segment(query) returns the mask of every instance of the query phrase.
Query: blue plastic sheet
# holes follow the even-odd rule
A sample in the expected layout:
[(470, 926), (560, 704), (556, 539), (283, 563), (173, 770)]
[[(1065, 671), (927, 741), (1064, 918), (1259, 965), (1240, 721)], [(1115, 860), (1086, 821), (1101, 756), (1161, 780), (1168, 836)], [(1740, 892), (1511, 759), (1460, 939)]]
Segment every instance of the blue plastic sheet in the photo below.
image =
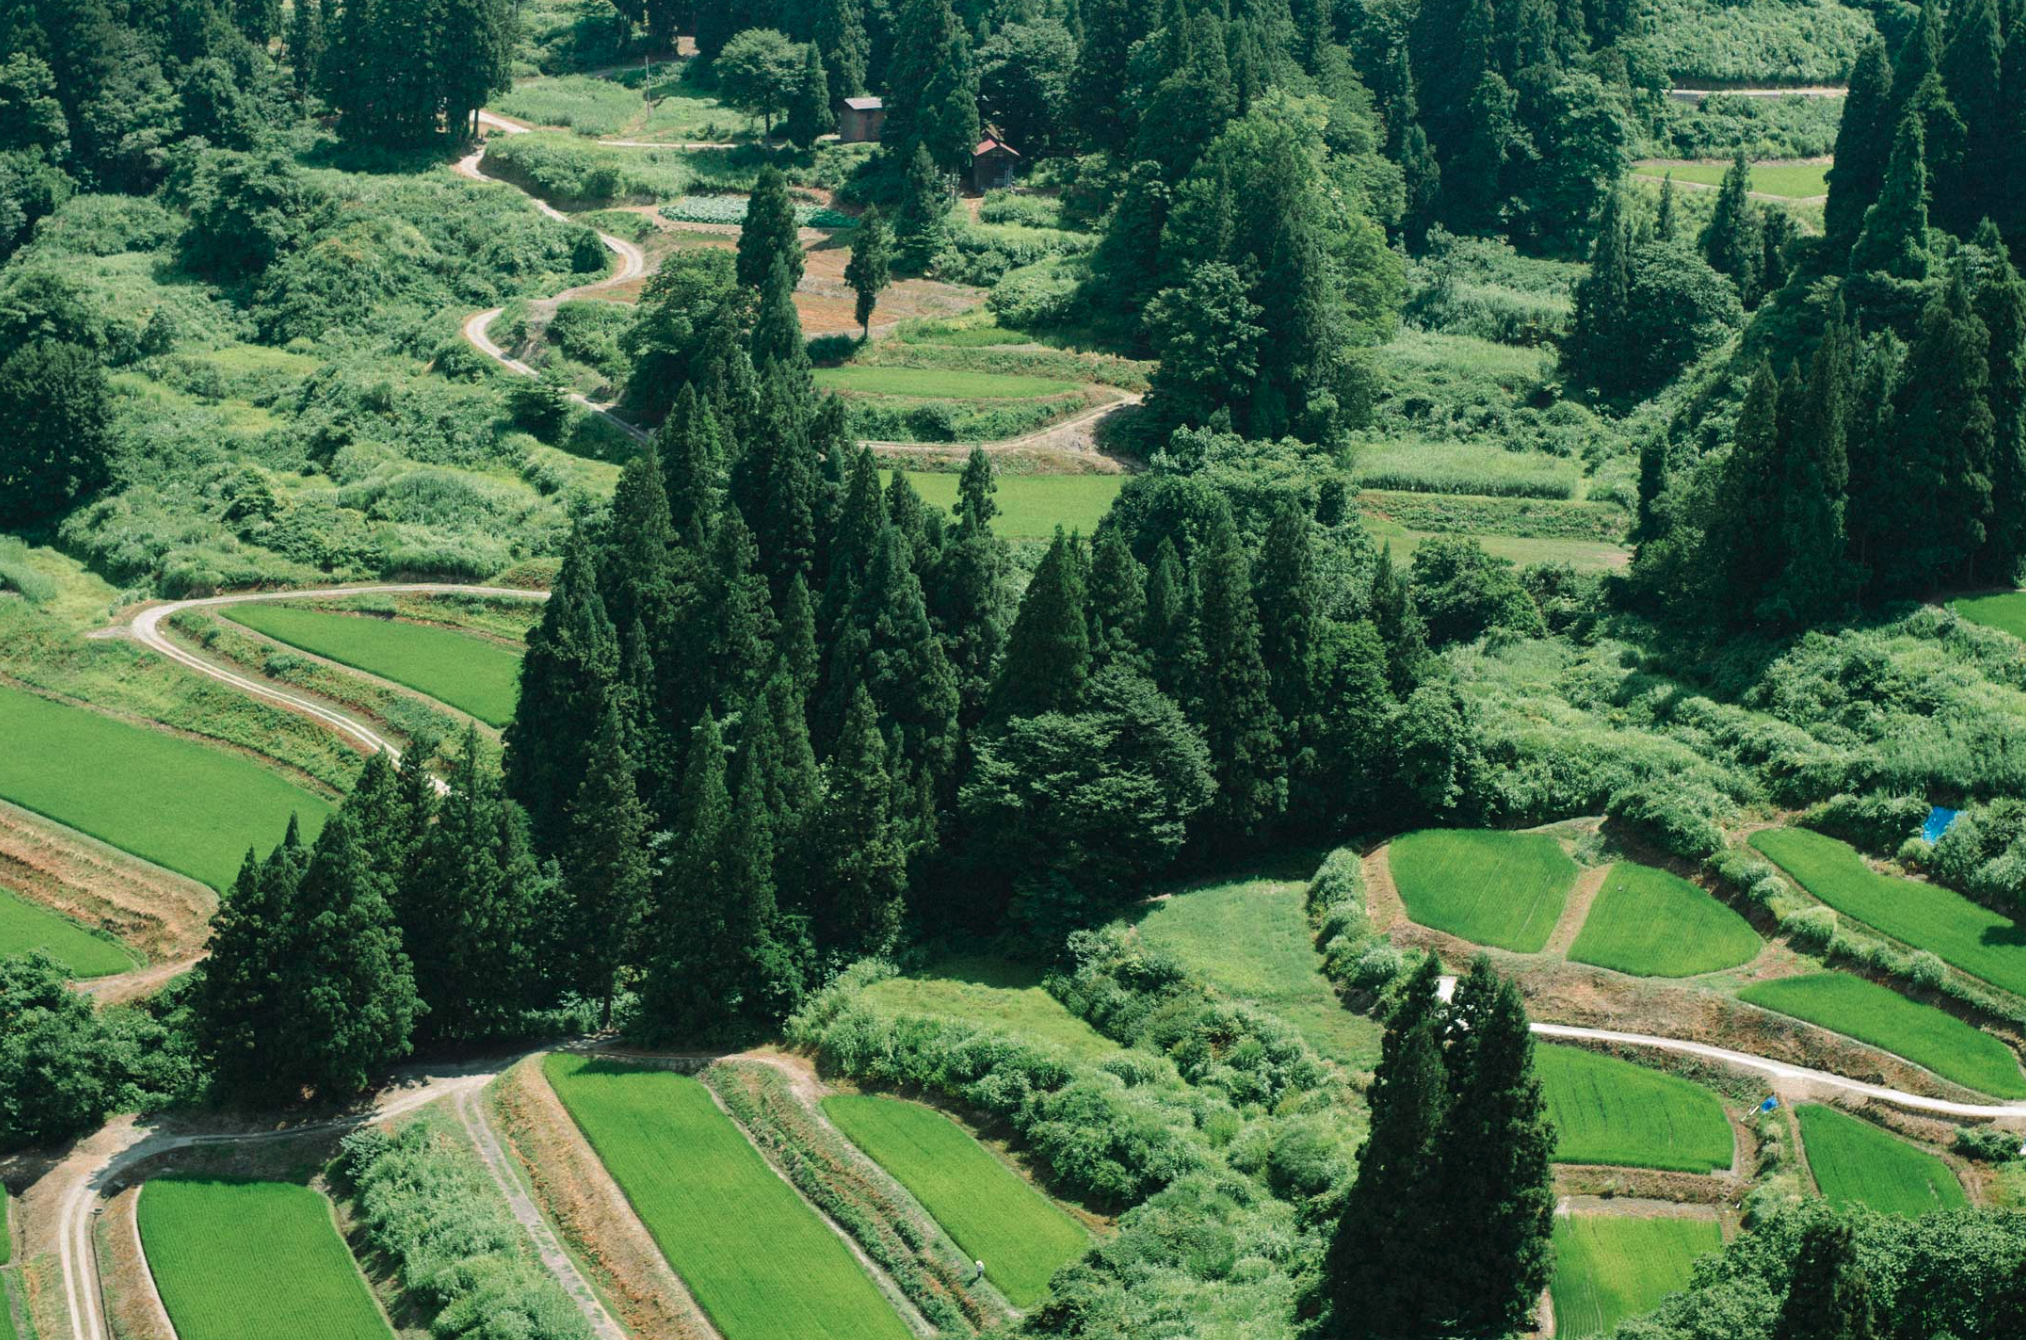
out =
[(1923, 826), (1922, 837), (1931, 844), (1939, 840), (1957, 817), (1959, 811), (1935, 805)]

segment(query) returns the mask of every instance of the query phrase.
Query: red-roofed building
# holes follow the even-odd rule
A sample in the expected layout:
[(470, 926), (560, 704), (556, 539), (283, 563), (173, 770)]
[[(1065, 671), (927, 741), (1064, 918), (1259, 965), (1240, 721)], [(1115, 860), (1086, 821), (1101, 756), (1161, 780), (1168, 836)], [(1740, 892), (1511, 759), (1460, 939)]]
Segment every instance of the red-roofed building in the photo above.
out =
[(987, 136), (974, 149), (972, 170), (975, 189), (982, 193), (991, 189), (1009, 187), (1013, 184), (1016, 165), (1021, 157), (1017, 151), (995, 138)]

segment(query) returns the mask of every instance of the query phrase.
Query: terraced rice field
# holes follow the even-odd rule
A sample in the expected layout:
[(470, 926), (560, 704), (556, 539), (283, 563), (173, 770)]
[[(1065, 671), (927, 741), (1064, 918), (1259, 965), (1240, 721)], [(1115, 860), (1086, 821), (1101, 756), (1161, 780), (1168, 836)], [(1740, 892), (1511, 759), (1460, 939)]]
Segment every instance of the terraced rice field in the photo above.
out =
[[(123, 972), (137, 966), (138, 958), (118, 944), (96, 934), (60, 915), (0, 887), (0, 959), (40, 949), (60, 963), (71, 978), (85, 979)], [(0, 1252), (0, 1264), (5, 1264), (4, 1252)]]
[(137, 1216), (148, 1265), (180, 1340), (391, 1340), (392, 1333), (338, 1231), (326, 1198), (308, 1187), (287, 1183), (209, 1179), (158, 1178), (144, 1185)]
[(1995, 595), (1966, 598), (1951, 602), (1951, 608), (1966, 620), (2000, 630), (2022, 639), (2026, 639), (2026, 592), (2010, 592)]
[(1971, 1089), (2003, 1098), (2026, 1098), (2026, 1081), (2015, 1054), (2002, 1041), (1939, 1009), (1907, 999), (1892, 990), (1844, 973), (1828, 972), (1756, 983), (1738, 992), (1745, 1002), (1811, 1022), (1901, 1056)]
[[(1823, 163), (1749, 164), (1749, 191), (1793, 199), (1808, 199), (1827, 195), (1826, 174), (1828, 165)], [(1715, 187), (1721, 184), (1730, 166), (1728, 161), (1684, 164), (1644, 163), (1635, 165), (1633, 171), (1637, 175), (1660, 180), (1671, 173), (1677, 183), (1686, 182)]]
[(1721, 1226), (1713, 1219), (1677, 1217), (1640, 1217), (1606, 1214), (1557, 1215), (1554, 1224), (1555, 1269), (1551, 1283), (1557, 1340), (1611, 1334), (1622, 1320), (1648, 1312), (1665, 1297), (1686, 1287), (1695, 1258), (1722, 1249)]
[[(995, 534), (1007, 539), (1031, 539), (1051, 537), (1057, 526), (1089, 536), (1110, 508), (1124, 482), (1124, 475), (1010, 475), (999, 478), (994, 500), (999, 510), (992, 523)], [(929, 505), (948, 514), (957, 502), (959, 475), (947, 472), (908, 471), (908, 482)]]
[(1954, 1174), (1941, 1159), (1866, 1122), (1829, 1107), (1810, 1104), (1796, 1108), (1808, 1163), (1821, 1192), (1833, 1205), (1860, 1204), (1883, 1213), (1912, 1216), (1965, 1206), (1968, 1199)]
[(1569, 953), (1570, 959), (1638, 976), (1685, 977), (1737, 967), (1757, 956), (1762, 943), (1745, 919), (1700, 888), (1663, 870), (1623, 861), (1611, 869)]
[(1089, 1240), (1081, 1227), (947, 1117), (919, 1104), (874, 1095), (838, 1095), (823, 1099), (823, 1110), (850, 1139), (905, 1186), (971, 1259), (984, 1261), (987, 1278), (1016, 1308), (1027, 1309), (1042, 1301), (1053, 1273), (1084, 1250)]
[(553, 1054), (545, 1059), (544, 1073), (664, 1254), (726, 1340), (822, 1340), (911, 1340), (911, 1334), (845, 1245), (764, 1161), (697, 1080), (670, 1072), (575, 1055)]
[(1604, 1055), (1563, 1046), (1539, 1045), (1536, 1049), (1537, 1066), (1558, 1135), (1557, 1162), (1635, 1167), (1703, 1174), (1730, 1168), (1734, 1157), (1734, 1136), (1715, 1093), (1678, 1077)]
[(1077, 390), (1080, 383), (1070, 380), (1018, 374), (990, 373), (955, 369), (859, 366), (815, 369), (814, 380), (820, 390), (929, 399), (1031, 399)]
[(1299, 884), (1260, 879), (1234, 881), (1174, 894), (1158, 903), (1139, 923), (1139, 934), (1149, 943), (1173, 953), (1225, 995), (1259, 1005), (1296, 1028), (1317, 1051), (1356, 1069), (1369, 1069), (1377, 1063), (1381, 1030), (1369, 1017), (1347, 1010), (1322, 975), (1304, 905), (1305, 887)]
[(1393, 879), (1413, 921), (1479, 943), (1521, 952), (1538, 952), (1547, 944), (1577, 874), (1577, 867), (1552, 836), (1538, 833), (1515, 833), (1480, 830), (1422, 830), (1393, 841), (1388, 857)]
[(1930, 950), (1948, 963), (2007, 990), (2026, 996), (2026, 927), (1951, 891), (1931, 884), (1881, 874), (1871, 869), (1851, 845), (1806, 829), (1779, 828), (1753, 834), (1751, 844), (1786, 871), (1810, 893), (1838, 911), (1917, 948)]
[(950, 956), (930, 963), (926, 968), (871, 985), (863, 995), (868, 1002), (895, 1014), (918, 1014), (999, 1028), (1035, 1042), (1053, 1044), (1082, 1059), (1102, 1057), (1118, 1050), (1117, 1045), (1073, 1014), (1043, 988), (1041, 973), (1032, 966), (986, 956)]
[(222, 891), (230, 885), (249, 846), (265, 850), (280, 840), (292, 812), (299, 816), (306, 842), (319, 832), (331, 806), (245, 758), (0, 685), (0, 797)]
[(257, 602), (225, 607), (221, 612), (233, 621), (276, 640), (339, 663), (405, 685), (499, 728), (511, 719), (517, 698), (521, 656), (517, 651), (490, 641), (441, 628), (363, 615), (348, 615)]

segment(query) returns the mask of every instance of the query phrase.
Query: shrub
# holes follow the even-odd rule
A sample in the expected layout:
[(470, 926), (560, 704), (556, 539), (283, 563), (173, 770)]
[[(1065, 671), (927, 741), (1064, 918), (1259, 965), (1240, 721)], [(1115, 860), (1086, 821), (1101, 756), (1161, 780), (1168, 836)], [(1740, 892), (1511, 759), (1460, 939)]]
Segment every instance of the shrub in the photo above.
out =
[(433, 1318), (429, 1333), (443, 1340), (589, 1340), (590, 1331), (580, 1311), (537, 1260), (522, 1229), (464, 1139), (434, 1118), (413, 1121), (392, 1136), (370, 1127), (345, 1137), (343, 1165), (357, 1192), (360, 1216), (370, 1243), (397, 1266), (404, 1288)]
[(1873, 851), (1892, 851), (1920, 830), (1930, 811), (1930, 804), (1920, 796), (1874, 793), (1865, 795), (1838, 794), (1806, 810), (1799, 821), (1806, 826)]
[(1838, 932), (1838, 917), (1832, 908), (1816, 906), (1801, 909), (1781, 918), (1780, 927), (1794, 942), (1806, 948), (1819, 951), (1828, 949), (1836, 939)]
[(1988, 1127), (1958, 1127), (1954, 1135), (1953, 1148), (1956, 1153), (1975, 1161), (1991, 1163), (2011, 1162), (2021, 1157), (2021, 1138), (2017, 1133)]

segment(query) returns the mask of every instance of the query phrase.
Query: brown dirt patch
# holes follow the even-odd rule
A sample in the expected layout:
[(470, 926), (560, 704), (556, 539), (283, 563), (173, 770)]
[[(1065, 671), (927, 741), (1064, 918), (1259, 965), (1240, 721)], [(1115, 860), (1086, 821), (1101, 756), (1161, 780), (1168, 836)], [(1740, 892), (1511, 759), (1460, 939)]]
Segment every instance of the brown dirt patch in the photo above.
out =
[(160, 963), (193, 959), (202, 949), (217, 896), (209, 887), (138, 860), (105, 844), (9, 804), (0, 801), (0, 884), (35, 902), (114, 935)]
[(1572, 1194), (1563, 1197), (1557, 1207), (1557, 1213), (1607, 1213), (1623, 1217), (1648, 1219), (1669, 1218), (1717, 1219), (1721, 1217), (1714, 1208), (1704, 1203), (1647, 1198)]
[(1745, 1180), (1729, 1175), (1704, 1175), (1597, 1165), (1556, 1165), (1554, 1172), (1559, 1195), (1617, 1200), (1628, 1197), (1646, 1201), (1683, 1205), (1725, 1206), (1734, 1203), (1749, 1187)]
[(715, 1340), (717, 1333), (668, 1263), (543, 1076), (539, 1057), (528, 1058), (504, 1073), (489, 1092), (495, 1129), (528, 1178), (534, 1197), (605, 1296), (623, 1326), (634, 1335), (653, 1340)]
[(178, 1340), (162, 1303), (143, 1253), (136, 1216), (140, 1190), (137, 1185), (112, 1198), (100, 1216), (96, 1228), (99, 1263), (109, 1325), (125, 1340)]

